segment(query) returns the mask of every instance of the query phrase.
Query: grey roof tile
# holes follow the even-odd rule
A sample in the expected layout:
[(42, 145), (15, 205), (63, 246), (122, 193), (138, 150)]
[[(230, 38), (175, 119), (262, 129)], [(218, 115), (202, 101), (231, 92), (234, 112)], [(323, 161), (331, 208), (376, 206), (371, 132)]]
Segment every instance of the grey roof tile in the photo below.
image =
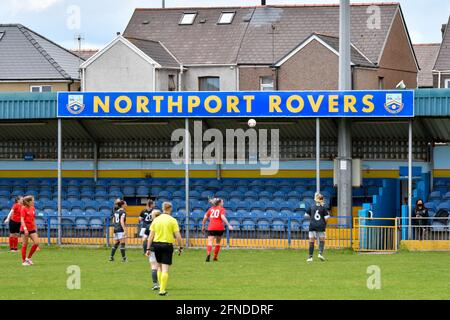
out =
[[(271, 5), (252, 7), (141, 9), (136, 9), (124, 33), (124, 37), (161, 41), (184, 65), (197, 64), (272, 64), (284, 56), (313, 33), (320, 33), (338, 37), (339, 31), (339, 5), (304, 5), (294, 6)], [(367, 13), (369, 4), (351, 6), (351, 41), (371, 62), (378, 63), (390, 27), (399, 8), (399, 3), (379, 4), (381, 15), (381, 23), (379, 28), (373, 29), (368, 28), (368, 23), (371, 13)], [(231, 25), (217, 25), (221, 11), (235, 11), (236, 15)], [(178, 22), (184, 12), (198, 12), (194, 25), (180, 26)], [(272, 25), (275, 25), (275, 32), (272, 31)], [(206, 22), (200, 23), (204, 18)]]
[(433, 87), (433, 76), (432, 71), (436, 61), (440, 48), (440, 44), (418, 44), (413, 46), (417, 57), (420, 69), (421, 69), (418, 74), (418, 87)]
[(161, 43), (157, 41), (137, 39), (135, 38), (126, 38), (148, 56), (153, 59), (157, 62), (163, 67), (170, 68), (179, 68), (180, 64), (168, 50)]
[(0, 24), (0, 32), (5, 33), (0, 42), (0, 80), (41, 80), (45, 79), (58, 80), (65, 80), (72, 79), (79, 80), (80, 77), (78, 72), (80, 60), (76, 55), (29, 29), (19, 24)]
[(435, 70), (446, 71), (450, 70), (450, 18), (449, 18), (441, 45), (436, 63), (434, 67)]

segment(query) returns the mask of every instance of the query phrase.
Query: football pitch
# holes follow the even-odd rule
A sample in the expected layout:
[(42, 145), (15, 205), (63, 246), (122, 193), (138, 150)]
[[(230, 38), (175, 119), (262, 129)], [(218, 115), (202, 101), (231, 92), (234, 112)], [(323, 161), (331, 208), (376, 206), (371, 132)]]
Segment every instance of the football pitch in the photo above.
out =
[[(78, 300), (91, 299), (109, 300), (122, 299), (166, 300), (171, 299), (196, 300), (200, 299), (217, 300), (265, 299), (269, 300), (350, 299), (362, 300), (373, 299), (450, 299), (450, 254), (433, 252), (417, 253), (403, 251), (392, 255), (363, 255), (348, 251), (325, 251), (327, 262), (321, 262), (315, 257), (314, 263), (306, 264), (307, 253), (303, 251), (285, 250), (222, 250), (219, 262), (204, 263), (205, 254), (204, 250), (189, 249), (185, 251), (181, 257), (175, 255), (168, 286), (169, 297), (159, 297), (156, 292), (150, 291), (151, 281), (149, 265), (141, 250), (128, 248), (127, 253), (130, 262), (124, 263), (120, 262), (120, 252), (116, 256), (116, 262), (108, 262), (109, 248), (50, 248), (43, 246), (42, 250), (36, 253), (34, 260), (35, 265), (31, 267), (22, 267), (19, 253), (9, 253), (5, 247), (0, 250), (0, 299), (5, 300), (38, 299), (74, 299)], [(67, 289), (67, 268), (74, 265), (79, 266), (81, 273), (81, 290), (71, 290)], [(379, 267), (381, 283), (381, 289), (368, 289), (367, 282), (374, 284), (371, 266)]]

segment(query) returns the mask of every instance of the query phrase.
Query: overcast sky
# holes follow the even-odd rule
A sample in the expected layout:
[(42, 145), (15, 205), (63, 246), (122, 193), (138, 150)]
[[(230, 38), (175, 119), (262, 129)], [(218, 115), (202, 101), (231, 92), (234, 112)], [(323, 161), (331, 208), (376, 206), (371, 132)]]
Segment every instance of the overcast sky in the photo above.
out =
[[(20, 23), (69, 48), (76, 48), (75, 36), (80, 33), (84, 39), (84, 48), (100, 48), (113, 39), (117, 31), (123, 32), (135, 8), (139, 7), (144, 8), (161, 6), (161, 0), (1, 0), (0, 23)], [(440, 42), (441, 38), (440, 28), (443, 23), (447, 23), (450, 12), (450, 0), (398, 0), (401, 4), (412, 39), (414, 43)], [(260, 4), (260, 0), (166, 0), (166, 7), (255, 5)], [(337, 0), (267, 0), (267, 4), (308, 4), (337, 3)], [(373, 3), (377, 0), (355, 0), (354, 3), (368, 2)], [(80, 12), (79, 19), (77, 13)]]

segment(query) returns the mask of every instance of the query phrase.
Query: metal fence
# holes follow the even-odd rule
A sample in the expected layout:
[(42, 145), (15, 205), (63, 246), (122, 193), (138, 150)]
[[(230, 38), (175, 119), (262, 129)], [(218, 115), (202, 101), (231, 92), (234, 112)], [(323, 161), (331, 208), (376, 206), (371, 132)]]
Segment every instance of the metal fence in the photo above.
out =
[[(336, 249), (352, 248), (360, 252), (394, 252), (399, 249), (401, 240), (413, 241), (420, 250), (450, 250), (450, 231), (449, 218), (413, 218), (410, 227), (407, 219), (386, 219), (354, 218), (353, 225), (339, 224), (339, 218), (335, 217), (327, 227), (327, 248)], [(242, 223), (233, 231), (226, 230), (222, 242), (222, 246), (230, 248), (253, 249), (308, 249), (308, 220), (298, 221), (289, 219), (283, 224), (274, 224)], [(75, 224), (67, 222), (61, 224), (61, 245), (85, 246), (91, 245), (102, 246), (110, 246), (113, 242), (113, 231), (108, 218), (104, 216), (89, 220), (97, 223)], [(190, 247), (199, 248), (206, 246), (207, 237), (201, 232), (201, 226), (194, 224), (187, 225), (179, 221), (184, 243)], [(58, 244), (58, 222), (54, 217), (44, 217), (38, 225), (38, 232), (42, 242), (52, 246)], [(142, 245), (142, 240), (139, 236), (140, 224), (129, 224), (126, 231), (127, 235), (127, 245), (139, 247)], [(7, 244), (9, 231), (7, 225), (0, 223), (0, 243)], [(407, 237), (411, 227), (411, 238)]]
[[(243, 224), (234, 231), (226, 230), (222, 240), (222, 246), (230, 248), (255, 249), (308, 249), (308, 225), (289, 218), (285, 224)], [(109, 218), (98, 217), (99, 224), (83, 224), (61, 223), (61, 245), (85, 246), (87, 245), (108, 246), (113, 243), (113, 229), (110, 225)], [(327, 247), (335, 249), (352, 248), (352, 230), (351, 225), (342, 225), (337, 223), (327, 225)], [(184, 244), (189, 247), (198, 248), (206, 246), (207, 236), (203, 234), (199, 225), (192, 224), (188, 225), (180, 223)], [(38, 225), (38, 232), (42, 243), (55, 246), (58, 242), (58, 224), (54, 218), (43, 218), (45, 222)], [(139, 235), (141, 227), (137, 224), (128, 224), (126, 232), (128, 246), (142, 246), (142, 240)], [(7, 225), (0, 225), (0, 243), (8, 243), (8, 229)]]
[(354, 242), (355, 243), (354, 250), (361, 252), (398, 252), (401, 236), (401, 231), (400, 222), (398, 218), (388, 219), (364, 218), (355, 218), (354, 220), (355, 232), (353, 233), (355, 237)]
[(429, 218), (412, 218), (411, 231), (411, 238), (407, 240), (435, 241), (450, 241), (450, 225), (449, 223), (450, 219), (447, 217), (431, 217)]

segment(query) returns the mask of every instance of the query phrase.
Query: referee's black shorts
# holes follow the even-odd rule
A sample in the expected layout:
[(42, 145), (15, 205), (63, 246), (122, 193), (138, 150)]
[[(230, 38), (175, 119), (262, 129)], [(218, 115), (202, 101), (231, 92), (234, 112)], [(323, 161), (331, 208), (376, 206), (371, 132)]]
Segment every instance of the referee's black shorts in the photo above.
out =
[(173, 265), (172, 264), (172, 260), (174, 249), (172, 244), (166, 243), (153, 243), (153, 247), (156, 259), (159, 264)]

